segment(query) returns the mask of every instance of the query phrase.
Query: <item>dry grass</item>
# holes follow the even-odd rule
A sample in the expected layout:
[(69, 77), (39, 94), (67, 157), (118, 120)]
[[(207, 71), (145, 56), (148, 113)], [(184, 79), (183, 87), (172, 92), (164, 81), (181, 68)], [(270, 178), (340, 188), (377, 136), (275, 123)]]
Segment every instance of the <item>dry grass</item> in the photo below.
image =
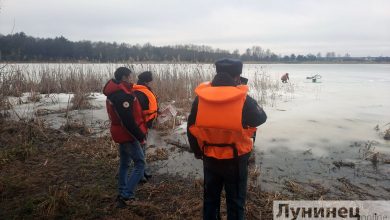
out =
[[(33, 102), (39, 101), (42, 95), (56, 93), (70, 93), (74, 94), (71, 104), (70, 110), (88, 109), (93, 108), (88, 99), (88, 95), (93, 92), (100, 92), (108, 79), (112, 78), (114, 70), (121, 65), (112, 65), (106, 64), (102, 66), (75, 64), (29, 64), (27, 65), (10, 65), (2, 69), (0, 84), (0, 110), (4, 111), (7, 107), (7, 97), (12, 96), (19, 97), (24, 93), (29, 93), (28, 101)], [(194, 96), (194, 90), (201, 82), (210, 81), (215, 74), (215, 69), (214, 65), (196, 64), (125, 64), (137, 74), (147, 70), (154, 72), (154, 80), (152, 87), (160, 103), (172, 103), (178, 110), (179, 114), (167, 124), (179, 123), (182, 117), (186, 118), (191, 106)], [(273, 105), (279, 94), (282, 89), (279, 80), (275, 80), (270, 77), (263, 68), (258, 67), (250, 75), (249, 85), (251, 89), (251, 94), (261, 105), (268, 104)], [(133, 80), (136, 81), (136, 75)]]
[(286, 190), (293, 194), (293, 198), (296, 199), (317, 200), (322, 199), (328, 194), (329, 190), (321, 185), (320, 183), (310, 182), (306, 183), (295, 180), (286, 180), (284, 184)]
[(384, 133), (384, 139), (386, 140), (390, 140), (390, 128), (388, 128)]
[(153, 153), (146, 156), (146, 159), (148, 163), (160, 160), (167, 160), (169, 158), (169, 154), (167, 149), (163, 148), (156, 148)]
[(67, 185), (63, 185), (65, 186), (50, 186), (47, 194), (43, 200), (39, 203), (37, 207), (39, 211), (39, 212), (43, 217), (47, 217), (51, 218), (55, 217), (57, 213), (60, 213), (69, 206), (70, 202), (69, 190)]
[(260, 105), (267, 105), (274, 106), (277, 100), (281, 94), (281, 92), (288, 93), (294, 93), (294, 87), (291, 83), (283, 85), (278, 79), (274, 79), (267, 73), (267, 69), (261, 66), (256, 66), (252, 74), (247, 77), (251, 78), (248, 83), (250, 89), (250, 93), (254, 99), (256, 99)]
[(92, 130), (91, 128), (87, 126), (85, 121), (78, 121), (80, 120), (75, 121), (71, 120), (67, 120), (67, 122), (62, 126), (61, 127), (65, 132), (72, 133), (78, 133), (78, 134), (86, 136), (92, 134)]
[(154, 75), (154, 79), (152, 87), (160, 103), (170, 103), (174, 102), (174, 105), (180, 109), (189, 110), (194, 97), (194, 89), (202, 82), (211, 80), (214, 69), (211, 65), (197, 64), (187, 65), (189, 64), (168, 64), (164, 65), (146, 64), (140, 64), (138, 65), (130, 65), (129, 67), (134, 70), (136, 74), (138, 74), (144, 71), (151, 71)]
[(77, 110), (88, 109), (92, 109), (93, 107), (94, 106), (90, 103), (89, 94), (89, 93), (79, 90), (75, 92), (71, 100), (72, 106), (71, 105), (71, 110)]
[(59, 93), (76, 93), (81, 87), (84, 92), (100, 92), (102, 88), (104, 81), (109, 78), (109, 72), (106, 73), (102, 72), (94, 72), (92, 68), (86, 68), (81, 65), (72, 65), (60, 64), (56, 67), (44, 64), (38, 66), (31, 64), (30, 66), (20, 65), (9, 65), (3, 70), (1, 84), (2, 93), (6, 96), (12, 96), (19, 97), (22, 93), (27, 92), (44, 94)]
[(370, 193), (366, 190), (365, 190), (361, 187), (355, 183), (344, 177), (341, 178), (338, 178), (337, 180), (339, 184), (340, 185), (336, 187), (345, 195), (349, 195), (347, 196), (352, 199), (367, 200), (373, 198), (375, 198), (375, 196)]
[[(210, 81), (216, 73), (214, 65), (196, 64), (170, 64), (166, 65), (145, 64), (131, 65), (129, 67), (135, 70), (136, 74), (146, 70), (151, 71), (155, 74), (154, 81), (152, 86), (159, 99), (159, 101), (163, 103), (174, 102), (176, 107), (177, 107), (184, 112), (189, 112), (194, 96), (195, 98), (194, 90), (201, 82)], [(270, 104), (273, 105), (277, 99), (280, 92), (294, 93), (294, 86), (290, 84), (286, 85), (282, 88), (282, 86), (279, 79), (273, 79), (263, 67), (255, 67), (251, 73), (244, 73), (245, 76), (250, 78), (248, 85), (251, 91), (250, 94), (254, 98), (262, 105)]]
[(277, 95), (276, 92), (280, 90), (281, 86), (279, 82), (280, 81), (273, 81), (266, 73), (264, 69), (260, 68), (256, 73), (258, 74), (254, 74), (254, 79), (248, 83), (252, 90), (254, 98), (259, 101), (259, 104), (264, 105), (270, 103), (268, 102), (273, 103), (275, 100)]
[(375, 145), (378, 143), (374, 141), (367, 141), (359, 150), (362, 159), (365, 160), (371, 161), (372, 164), (376, 167), (379, 163), (383, 163), (386, 164), (390, 163), (390, 155), (382, 153), (376, 150)]
[(8, 93), (9, 93), (8, 89), (3, 86), (4, 84), (4, 76), (6, 72), (7, 65), (5, 64), (0, 66), (0, 120), (1, 120), (9, 116), (9, 112), (8, 111), (11, 107), (11, 106), (8, 100)]
[[(1, 91), (0, 110), (8, 113), (8, 96), (19, 96), (26, 91), (30, 93), (29, 102), (38, 101), (41, 95), (53, 93), (74, 93), (73, 99), (69, 100), (67, 109), (57, 110), (65, 113), (68, 121), (62, 128), (65, 132), (48, 128), (40, 121), (18, 121), (0, 120), (0, 208), (0, 219), (19, 218), (56, 218), (89, 219), (102, 218), (111, 219), (201, 219), (203, 185), (202, 180), (165, 175), (155, 175), (152, 181), (139, 187), (136, 195), (141, 199), (126, 210), (115, 209), (114, 202), (117, 187), (115, 176), (117, 171), (118, 161), (117, 145), (108, 136), (92, 137), (90, 129), (85, 123), (69, 120), (69, 112), (73, 110), (92, 108), (88, 100), (88, 94), (92, 92), (100, 92), (104, 84), (111, 76), (114, 66), (96, 72), (92, 67), (75, 65), (59, 65), (55, 68), (43, 64), (32, 67), (10, 66), (1, 76), (0, 87)], [(177, 117), (163, 126), (170, 128), (180, 123), (181, 118), (186, 118), (194, 96), (193, 90), (201, 82), (210, 80), (215, 71), (213, 65), (187, 65), (181, 64), (159, 65), (128, 65), (138, 73), (149, 70), (155, 73), (153, 88), (161, 103), (174, 103), (180, 112)], [(262, 192), (256, 183), (251, 183), (248, 190), (248, 202), (246, 208), (248, 219), (258, 219), (261, 215), (265, 220), (272, 215), (272, 200), (286, 198), (279, 194)], [(271, 78), (260, 77), (252, 81), (257, 89), (277, 90), (276, 85), (271, 85)], [(169, 159), (168, 149), (160, 148), (147, 158), (149, 162)], [(250, 171), (250, 179), (254, 181), (261, 174), (256, 168)], [(33, 111), (38, 116), (52, 113), (52, 110)], [(226, 207), (221, 211), (226, 218)]]
[(9, 101), (8, 102), (8, 97), (6, 97), (1, 94), (0, 95), (0, 120), (4, 120), (2, 119), (9, 117), (10, 113), (9, 115), (9, 110), (11, 109), (11, 105)]
[[(118, 164), (118, 156), (117, 147), (110, 137), (91, 138), (71, 135), (48, 128), (36, 122), (14, 122), (12, 123), (2, 124), (0, 132), (1, 152), (17, 147), (26, 142), (31, 144), (35, 153), (29, 153), (22, 157), (8, 157), (5, 161), (3, 155), (0, 159), (4, 162), (0, 168), (0, 207), (1, 205), (0, 219), (21, 218), (32, 218), (36, 219), (49, 218), (92, 219), (100, 218), (107, 219), (200, 219), (202, 214), (203, 180), (156, 174), (149, 183), (139, 186), (136, 193), (139, 199), (126, 209), (120, 210), (115, 208), (114, 200), (117, 188), (115, 176)], [(279, 194), (262, 192), (257, 185), (250, 184), (248, 191), (246, 211), (248, 219), (258, 219), (260, 215), (265, 219), (271, 218), (272, 212), (272, 200), (277, 199), (286, 199), (286, 197)], [(226, 209), (224, 205), (222, 212), (226, 218)], [(7, 142), (10, 136), (19, 137)], [(252, 175), (257, 175), (255, 170)]]
[(390, 123), (388, 123), (382, 126), (379, 125), (379, 124), (374, 127), (374, 130), (378, 132), (378, 133), (382, 138), (386, 140), (390, 140)]
[(41, 97), (39, 93), (37, 92), (30, 92), (30, 95), (26, 98), (28, 98), (28, 101), (33, 102), (39, 102), (41, 99)]

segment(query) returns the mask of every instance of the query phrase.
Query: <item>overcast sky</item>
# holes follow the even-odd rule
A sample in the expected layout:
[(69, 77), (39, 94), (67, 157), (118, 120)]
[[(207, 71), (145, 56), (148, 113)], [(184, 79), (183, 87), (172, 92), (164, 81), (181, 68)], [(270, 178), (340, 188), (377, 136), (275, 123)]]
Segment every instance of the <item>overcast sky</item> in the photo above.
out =
[(292, 53), (305, 54), (332, 51), (342, 55), (349, 53), (353, 56), (390, 56), (390, 0), (241, 0), (134, 0), (0, 0), (0, 34), (6, 34), (10, 33), (15, 22), (14, 32), (22, 31), (29, 35), (40, 37), (53, 37), (62, 35), (71, 40), (113, 41), (124, 42), (132, 44), (149, 42), (154, 45), (191, 44), (199, 44), (209, 45), (213, 47), (232, 50), (236, 48), (243, 52), (246, 48), (257, 45), (283, 55)]

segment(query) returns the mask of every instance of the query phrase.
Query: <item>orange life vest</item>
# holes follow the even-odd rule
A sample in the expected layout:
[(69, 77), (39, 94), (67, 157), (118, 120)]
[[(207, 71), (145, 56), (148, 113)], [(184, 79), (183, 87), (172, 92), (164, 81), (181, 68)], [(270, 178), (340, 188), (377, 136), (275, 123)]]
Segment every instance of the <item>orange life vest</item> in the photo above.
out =
[(197, 139), (199, 145), (205, 156), (220, 159), (229, 159), (249, 153), (253, 147), (252, 137), (257, 128), (243, 128), (242, 123), (242, 112), (248, 89), (248, 87), (244, 85), (236, 86), (230, 86), (212, 87), (210, 83), (208, 82), (198, 86), (195, 91), (199, 98), (197, 115), (195, 124), (190, 127), (190, 131)]
[(136, 83), (133, 87), (133, 89), (141, 92), (147, 96), (149, 103), (149, 107), (147, 110), (143, 110), (144, 117), (146, 121), (147, 122), (157, 117), (158, 104), (156, 95), (149, 89), (146, 86), (142, 85), (136, 85)]

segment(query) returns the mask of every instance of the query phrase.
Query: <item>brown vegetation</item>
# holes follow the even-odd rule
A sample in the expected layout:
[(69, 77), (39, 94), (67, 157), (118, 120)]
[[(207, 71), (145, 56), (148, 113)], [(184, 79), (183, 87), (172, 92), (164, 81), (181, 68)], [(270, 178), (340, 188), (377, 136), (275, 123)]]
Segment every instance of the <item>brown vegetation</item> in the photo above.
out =
[(378, 152), (375, 148), (375, 146), (373, 146), (377, 143), (374, 141), (367, 141), (361, 149), (359, 149), (360, 154), (362, 159), (365, 160), (371, 161), (371, 163), (375, 166), (377, 166), (379, 162), (380, 163), (386, 164), (390, 163), (390, 155)]
[[(115, 67), (95, 73), (92, 68), (75, 65), (59, 65), (54, 69), (46, 64), (23, 69), (15, 65), (2, 69), (0, 85), (0, 219), (21, 218), (50, 218), (93, 219), (97, 218), (118, 219), (201, 219), (203, 180), (160, 174), (155, 175), (150, 182), (139, 187), (137, 191), (138, 200), (127, 209), (121, 210), (116, 209), (114, 201), (117, 189), (116, 175), (118, 163), (117, 145), (107, 136), (93, 137), (90, 128), (83, 122), (70, 120), (69, 111), (93, 108), (89, 101), (89, 93), (100, 92), (104, 84), (110, 78)], [(193, 65), (173, 64), (164, 66), (139, 64), (130, 66), (137, 73), (148, 70), (155, 73), (153, 88), (161, 103), (173, 103), (179, 110), (178, 116), (162, 126), (166, 131), (178, 124), (181, 118), (186, 117), (194, 97), (194, 89), (200, 82), (210, 80), (214, 69), (212, 65)], [(16, 121), (4, 118), (12, 108), (8, 96), (20, 97), (25, 92), (29, 92), (28, 101), (37, 102), (44, 94), (57, 93), (73, 93), (73, 99), (69, 99), (67, 109), (52, 110), (42, 109), (34, 110), (36, 118), (29, 121), (24, 120)], [(272, 200), (286, 198), (278, 193), (268, 193), (261, 191), (256, 181), (260, 172), (257, 168), (250, 171), (251, 184), (249, 185), (248, 198), (246, 209), (248, 219), (270, 219), (272, 214)], [(48, 128), (38, 117), (52, 113), (65, 113), (66, 123), (58, 130)], [(158, 148), (146, 158), (150, 162), (169, 159), (168, 148)], [(267, 78), (254, 79), (253, 85), (261, 89), (265, 86), (260, 81)], [(187, 146), (170, 143), (166, 143), (183, 151)], [(225, 204), (221, 211), (226, 216)]]
[(384, 138), (386, 140), (390, 140), (390, 128), (389, 128), (385, 131)]
[[(20, 97), (22, 93), (41, 94), (64, 93), (87, 94), (93, 92), (101, 92), (103, 85), (108, 79), (112, 78), (114, 70), (118, 66), (110, 65), (104, 68), (78, 64), (38, 64), (36, 65), (9, 65), (2, 70), (0, 85), (2, 91), (2, 95)], [(194, 96), (193, 91), (200, 82), (209, 81), (215, 73), (213, 65), (197, 64), (166, 64), (162, 65), (154, 64), (124, 64), (129, 68), (133, 69), (136, 75), (146, 70), (154, 72), (154, 81), (152, 86), (159, 99), (159, 101), (163, 103), (175, 101), (175, 105), (180, 108), (187, 108)], [(263, 68), (258, 68), (252, 74), (249, 84), (251, 89), (257, 91), (256, 98), (262, 103), (266, 103), (268, 98), (276, 96), (275, 92), (280, 90), (281, 86), (278, 80), (271, 79)], [(136, 76), (133, 81), (137, 81)]]
[[(202, 180), (168, 175), (155, 175), (150, 182), (140, 186), (137, 191), (138, 200), (131, 204), (126, 210), (115, 209), (116, 183), (115, 175), (117, 171), (118, 161), (117, 145), (112, 142), (110, 137), (90, 138), (83, 136), (76, 136), (59, 131), (47, 128), (40, 122), (36, 121), (26, 122), (6, 122), (2, 121), (0, 131), (0, 195), (1, 219), (18, 218), (61, 218), (92, 219), (96, 218), (121, 219), (197, 219), (201, 218), (203, 185)], [(250, 184), (246, 209), (248, 219), (270, 219), (272, 214), (272, 200), (286, 198), (279, 194), (262, 192), (256, 184)], [(154, 155), (166, 155), (167, 151), (161, 150)], [(158, 160), (166, 160), (166, 156), (152, 158)], [(222, 210), (222, 214), (226, 217), (226, 210), (225, 205)]]

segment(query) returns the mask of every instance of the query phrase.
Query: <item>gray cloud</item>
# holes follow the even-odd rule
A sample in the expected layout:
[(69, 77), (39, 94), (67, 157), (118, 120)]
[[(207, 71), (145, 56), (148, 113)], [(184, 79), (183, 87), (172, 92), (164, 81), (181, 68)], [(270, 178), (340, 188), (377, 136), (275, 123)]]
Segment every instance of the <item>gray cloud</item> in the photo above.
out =
[(126, 42), (131, 44), (148, 42), (158, 45), (191, 43), (198, 44), (204, 44), (231, 50), (237, 48), (242, 51), (253, 45), (259, 45), (281, 54), (298, 53), (304, 54), (331, 51), (341, 54), (348, 53), (357, 56), (369, 55), (374, 56), (383, 55), (390, 56), (390, 2), (385, 0), (374, 0), (370, 1), (362, 0), (297, 0), (293, 1), (285, 0), (262, 1), (250, 0), (241, 1), (235, 0), (198, 1), (192, 0), (183, 1), (177, 0), (145, 1), (114, 0), (110, 1), (98, 0), (1, 0), (2, 8), (0, 12), (0, 33), (5, 34), (9, 32), (15, 19), (15, 31), (23, 31), (30, 35), (44, 37), (52, 37), (62, 35), (72, 40), (96, 40)]

